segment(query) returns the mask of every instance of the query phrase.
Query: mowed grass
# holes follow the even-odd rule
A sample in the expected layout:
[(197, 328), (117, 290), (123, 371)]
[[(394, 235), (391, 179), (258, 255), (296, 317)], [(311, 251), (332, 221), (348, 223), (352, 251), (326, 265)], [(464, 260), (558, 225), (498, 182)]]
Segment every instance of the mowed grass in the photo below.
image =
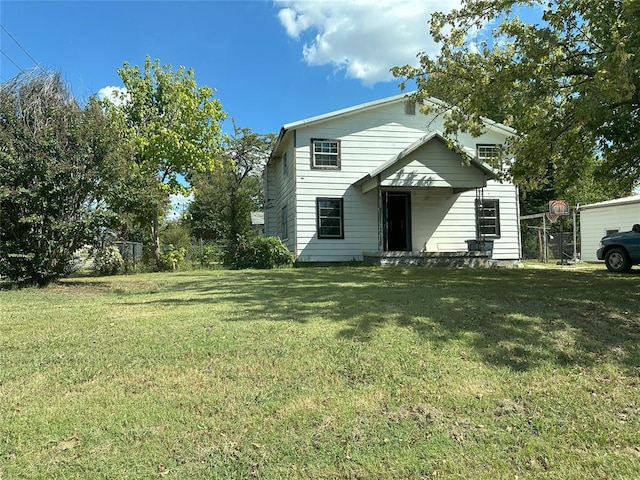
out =
[(337, 267), (266, 271), (215, 271), (72, 279), (46, 289), (0, 290), (0, 479), (142, 479), (309, 478), (418, 479), (640, 479), (640, 271), (625, 275), (609, 275), (601, 265), (513, 269), (421, 269)]

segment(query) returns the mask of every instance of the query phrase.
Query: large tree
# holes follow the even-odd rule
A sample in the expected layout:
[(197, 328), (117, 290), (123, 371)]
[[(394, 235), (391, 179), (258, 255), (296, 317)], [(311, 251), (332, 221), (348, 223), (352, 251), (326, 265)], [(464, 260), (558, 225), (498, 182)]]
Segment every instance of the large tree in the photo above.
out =
[[(464, 0), (460, 9), (434, 15), (431, 20), (431, 34), (441, 45), (441, 52), (435, 57), (419, 53), (419, 66), (394, 67), (393, 74), (402, 79), (401, 88), (408, 82), (417, 84), (416, 101), (436, 97), (445, 103), (426, 103), (427, 109), (446, 116), (446, 133), (453, 141), (458, 131), (479, 135), (484, 129), (483, 118), (489, 118), (513, 128), (519, 133), (506, 147), (516, 159), (510, 173), (523, 190), (547, 189), (562, 193), (577, 183), (595, 181), (604, 185), (607, 192), (630, 192), (640, 181), (640, 3), (636, 0), (561, 0), (551, 1)], [(519, 18), (525, 11), (528, 16), (539, 14), (541, 19), (533, 24)]]
[(118, 149), (122, 143), (117, 129), (96, 101), (92, 100), (84, 107), (79, 106), (58, 74), (39, 70), (19, 76), (0, 86), (0, 274), (14, 281), (37, 284), (43, 286), (68, 273), (75, 253), (82, 246), (95, 240), (109, 218), (104, 199), (115, 170)]
[(230, 250), (234, 250), (238, 238), (250, 229), (250, 211), (263, 209), (262, 172), (272, 146), (275, 135), (255, 133), (248, 128), (237, 127), (234, 122), (232, 136), (225, 141), (224, 153), (220, 158), (220, 167), (212, 171), (196, 173), (189, 177), (195, 188), (194, 199), (188, 207), (188, 220), (193, 233), (201, 238), (225, 242)]
[(124, 84), (124, 90), (120, 92), (119, 102), (110, 103), (111, 108), (121, 112), (125, 128), (133, 146), (133, 154), (129, 185), (122, 185), (121, 208), (127, 211), (140, 221), (145, 220), (151, 232), (153, 257), (159, 269), (162, 265), (159, 238), (161, 221), (169, 202), (169, 194), (184, 193), (188, 189), (180, 179), (190, 171), (201, 171), (212, 169), (221, 150), (221, 124), (226, 116), (219, 101), (213, 97), (214, 90), (207, 86), (198, 87), (193, 69), (186, 69), (182, 66), (175, 70), (169, 65), (162, 65), (158, 59), (154, 62), (147, 56), (143, 69), (125, 62), (118, 72)]

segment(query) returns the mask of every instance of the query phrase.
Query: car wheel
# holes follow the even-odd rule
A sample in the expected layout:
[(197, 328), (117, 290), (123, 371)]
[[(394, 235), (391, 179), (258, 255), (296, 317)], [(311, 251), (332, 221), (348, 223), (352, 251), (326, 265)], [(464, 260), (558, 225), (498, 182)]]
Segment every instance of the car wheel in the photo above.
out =
[(631, 266), (631, 262), (627, 253), (624, 249), (615, 247), (611, 249), (606, 253), (605, 258), (605, 264), (608, 270), (612, 272), (626, 272), (630, 270)]

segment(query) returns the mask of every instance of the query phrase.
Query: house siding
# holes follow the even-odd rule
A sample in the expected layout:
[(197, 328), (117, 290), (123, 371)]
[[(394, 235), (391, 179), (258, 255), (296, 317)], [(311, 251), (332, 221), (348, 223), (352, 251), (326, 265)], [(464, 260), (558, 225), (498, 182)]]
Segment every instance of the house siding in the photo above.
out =
[[(295, 183), (282, 185), (282, 194), (293, 203), (288, 207), (295, 220), (289, 224), (296, 229), (295, 245), (291, 247), (299, 261), (340, 261), (361, 260), (363, 252), (379, 250), (378, 188), (363, 194), (360, 185), (353, 185), (361, 178), (433, 130), (444, 131), (442, 120), (421, 114), (405, 115), (403, 99), (359, 112), (306, 125), (297, 125), (295, 132), (295, 154), (288, 154), (295, 162)], [(452, 186), (470, 188), (484, 182), (484, 173), (476, 167), (462, 164), (461, 158), (436, 139), (417, 149), (405, 158), (401, 169), (385, 179), (381, 188), (402, 186), (402, 190), (411, 192), (412, 226), (412, 246), (414, 250), (442, 251), (467, 250), (466, 239), (475, 238), (475, 189), (462, 194), (454, 194)], [(519, 259), (519, 236), (517, 194), (513, 185), (489, 182), (483, 197), (500, 199), (501, 236), (494, 244), (494, 258)], [(344, 198), (344, 239), (318, 239), (316, 229), (316, 197)], [(312, 169), (311, 164), (311, 139), (333, 139), (341, 141), (341, 169)], [(495, 127), (482, 137), (461, 136), (460, 140), (472, 149), (477, 144), (502, 144), (508, 133)], [(267, 186), (272, 173), (269, 169), (267, 177)]]
[[(296, 206), (294, 194), (295, 190), (296, 169), (295, 160), (295, 149), (292, 140), (285, 147), (281, 156), (269, 162), (265, 170), (265, 197), (266, 201), (265, 216), (265, 235), (270, 236), (276, 236), (280, 238), (290, 251), (295, 252), (296, 224)], [(285, 205), (287, 209), (287, 216), (288, 234), (283, 236), (283, 223), (282, 212)], [(287, 156), (287, 172), (285, 175), (284, 156), (285, 151)]]
[(450, 150), (439, 141), (433, 140), (418, 149), (393, 167), (394, 172), (389, 175), (382, 171), (382, 186), (441, 187), (474, 187), (484, 182), (484, 173), (477, 168), (471, 168), (463, 164), (459, 156)]

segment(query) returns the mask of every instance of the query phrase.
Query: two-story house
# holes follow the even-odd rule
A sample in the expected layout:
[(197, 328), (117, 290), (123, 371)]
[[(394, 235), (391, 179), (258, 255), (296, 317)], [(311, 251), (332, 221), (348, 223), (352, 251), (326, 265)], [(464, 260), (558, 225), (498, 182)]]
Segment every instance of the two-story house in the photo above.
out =
[(493, 248), (488, 254), (492, 260), (510, 262), (520, 260), (520, 246), (518, 191), (512, 183), (497, 181), (496, 172), (486, 162), (514, 131), (502, 125), (487, 121), (488, 131), (481, 137), (462, 136), (460, 140), (472, 161), (450, 149), (440, 133), (443, 129), (442, 119), (422, 113), (420, 108), (403, 94), (283, 125), (265, 169), (265, 234), (280, 237), (300, 262), (328, 262), (361, 260), (370, 254), (410, 255), (417, 252), (439, 254), (468, 252), (471, 245), (489, 243)]

